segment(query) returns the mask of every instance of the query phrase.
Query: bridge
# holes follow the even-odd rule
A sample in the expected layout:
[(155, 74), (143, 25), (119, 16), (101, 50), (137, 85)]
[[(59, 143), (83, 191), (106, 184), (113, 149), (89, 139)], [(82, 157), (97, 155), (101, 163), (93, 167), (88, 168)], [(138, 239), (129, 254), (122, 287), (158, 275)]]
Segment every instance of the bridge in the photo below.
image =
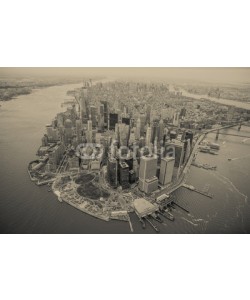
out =
[(182, 186), (186, 181), (188, 173), (189, 173), (190, 167), (194, 157), (198, 151), (198, 147), (201, 142), (203, 141), (207, 134), (220, 130), (233, 127), (242, 124), (242, 122), (239, 122), (234, 124), (223, 126), (219, 127), (221, 128), (216, 128), (208, 130), (202, 133), (197, 140), (193, 148), (188, 160), (184, 166), (183, 170), (181, 174), (177, 180), (168, 186), (165, 187), (159, 191), (155, 192), (154, 194), (155, 198), (156, 198), (165, 193), (166, 194), (170, 194)]
[(246, 138), (250, 138), (250, 135), (247, 136), (243, 135), (234, 134), (228, 133), (219, 132), (219, 134), (217, 131), (216, 135), (216, 139), (220, 138), (219, 137), (219, 135), (225, 135), (239, 137)]
[(218, 128), (213, 130), (214, 131), (210, 131), (210, 133), (217, 131), (216, 132), (216, 140), (218, 140), (220, 134), (225, 135), (239, 137), (246, 138), (250, 138), (249, 134), (248, 136), (236, 134), (223, 132), (220, 132), (221, 129), (225, 129), (230, 128), (237, 126), (238, 126), (238, 131), (240, 131), (242, 125), (249, 127), (250, 127), (250, 125), (248, 123), (244, 122), (240, 121), (242, 122), (238, 122), (234, 124), (228, 125), (222, 128)]

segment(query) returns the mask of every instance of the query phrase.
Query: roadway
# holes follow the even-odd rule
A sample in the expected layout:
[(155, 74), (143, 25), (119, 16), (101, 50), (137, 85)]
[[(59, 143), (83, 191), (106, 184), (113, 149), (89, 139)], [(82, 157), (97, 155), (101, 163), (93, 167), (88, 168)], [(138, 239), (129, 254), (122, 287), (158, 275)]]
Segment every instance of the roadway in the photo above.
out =
[(197, 140), (194, 146), (187, 162), (180, 176), (175, 183), (171, 184), (171, 185), (164, 188), (154, 194), (156, 198), (163, 194), (169, 194), (173, 192), (177, 189), (182, 186), (182, 184), (186, 181), (188, 173), (190, 169), (191, 164), (196, 153), (198, 152), (198, 148), (200, 143), (206, 136), (208, 134), (212, 132), (227, 128), (233, 127), (238, 125), (238, 123), (236, 124), (223, 126), (221, 127), (208, 130), (207, 131), (202, 133)]

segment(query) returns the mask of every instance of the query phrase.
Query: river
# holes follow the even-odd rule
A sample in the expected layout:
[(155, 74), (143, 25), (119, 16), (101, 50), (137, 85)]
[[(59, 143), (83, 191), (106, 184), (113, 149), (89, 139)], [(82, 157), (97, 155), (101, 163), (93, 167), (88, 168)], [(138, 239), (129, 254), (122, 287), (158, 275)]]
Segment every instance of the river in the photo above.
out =
[[(46, 124), (50, 122), (61, 109), (61, 103), (68, 98), (65, 92), (81, 85), (66, 85), (50, 87), (38, 90), (29, 95), (23, 95), (14, 100), (2, 103), (0, 110), (0, 153), (1, 157), (0, 174), (0, 233), (130, 233), (129, 223), (121, 221), (104, 222), (81, 212), (65, 203), (60, 203), (53, 193), (48, 192), (48, 187), (39, 187), (30, 181), (27, 171), (27, 165), (34, 158), (44, 132)], [(248, 157), (250, 146), (250, 139), (242, 143), (243, 138), (221, 135), (219, 139), (221, 146), (220, 154), (216, 156), (200, 153), (197, 160), (219, 165), (217, 171), (209, 171), (193, 167), (192, 166), (188, 182), (201, 190), (206, 184), (210, 184), (210, 192), (214, 194), (213, 200), (180, 187), (175, 193), (179, 203), (184, 203), (190, 209), (190, 215), (177, 208), (173, 213), (177, 219), (173, 222), (167, 220), (158, 226), (162, 233), (243, 233), (250, 232), (250, 187), (249, 183), (250, 169), (250, 157)], [(133, 213), (131, 219), (135, 233), (154, 233), (153, 229), (148, 226), (144, 231)], [(242, 127), (240, 134), (250, 136), (250, 128)], [(227, 129), (227, 132), (237, 133), (236, 129)], [(210, 134), (209, 138), (213, 140), (216, 134)], [(228, 157), (235, 159), (229, 162)]]
[(193, 99), (199, 99), (204, 98), (214, 102), (216, 102), (222, 105), (227, 105), (236, 106), (234, 107), (250, 110), (250, 103), (238, 101), (236, 100), (223, 99), (223, 98), (210, 97), (206, 95), (201, 95), (190, 93), (183, 89), (180, 89), (180, 92), (181, 90), (183, 96), (195, 98)]

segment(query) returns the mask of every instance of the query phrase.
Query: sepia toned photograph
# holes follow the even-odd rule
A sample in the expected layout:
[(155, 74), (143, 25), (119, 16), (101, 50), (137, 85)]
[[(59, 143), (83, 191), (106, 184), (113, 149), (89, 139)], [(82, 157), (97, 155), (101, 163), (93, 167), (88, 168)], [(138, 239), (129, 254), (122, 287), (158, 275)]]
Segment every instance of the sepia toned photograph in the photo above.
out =
[(185, 234), (250, 233), (250, 84), (250, 68), (56, 68), (0, 68), (0, 178), (0, 233), (67, 233), (166, 234)]

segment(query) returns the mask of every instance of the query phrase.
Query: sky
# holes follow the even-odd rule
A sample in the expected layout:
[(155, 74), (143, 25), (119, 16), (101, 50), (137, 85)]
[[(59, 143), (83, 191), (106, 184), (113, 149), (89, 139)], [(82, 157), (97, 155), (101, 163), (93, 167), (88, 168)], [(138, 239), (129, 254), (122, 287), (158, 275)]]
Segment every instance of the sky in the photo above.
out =
[(115, 78), (136, 79), (165, 80), (187, 80), (205, 82), (236, 83), (250, 83), (250, 68), (176, 68), (129, 68), (113, 68), (88, 68), (68, 68), (60, 67), (62, 68), (45, 67), (43, 68), (0, 68), (0, 76), (17, 77), (27, 76), (46, 77), (69, 77), (78, 78), (87, 77), (92, 78), (96, 76)]

